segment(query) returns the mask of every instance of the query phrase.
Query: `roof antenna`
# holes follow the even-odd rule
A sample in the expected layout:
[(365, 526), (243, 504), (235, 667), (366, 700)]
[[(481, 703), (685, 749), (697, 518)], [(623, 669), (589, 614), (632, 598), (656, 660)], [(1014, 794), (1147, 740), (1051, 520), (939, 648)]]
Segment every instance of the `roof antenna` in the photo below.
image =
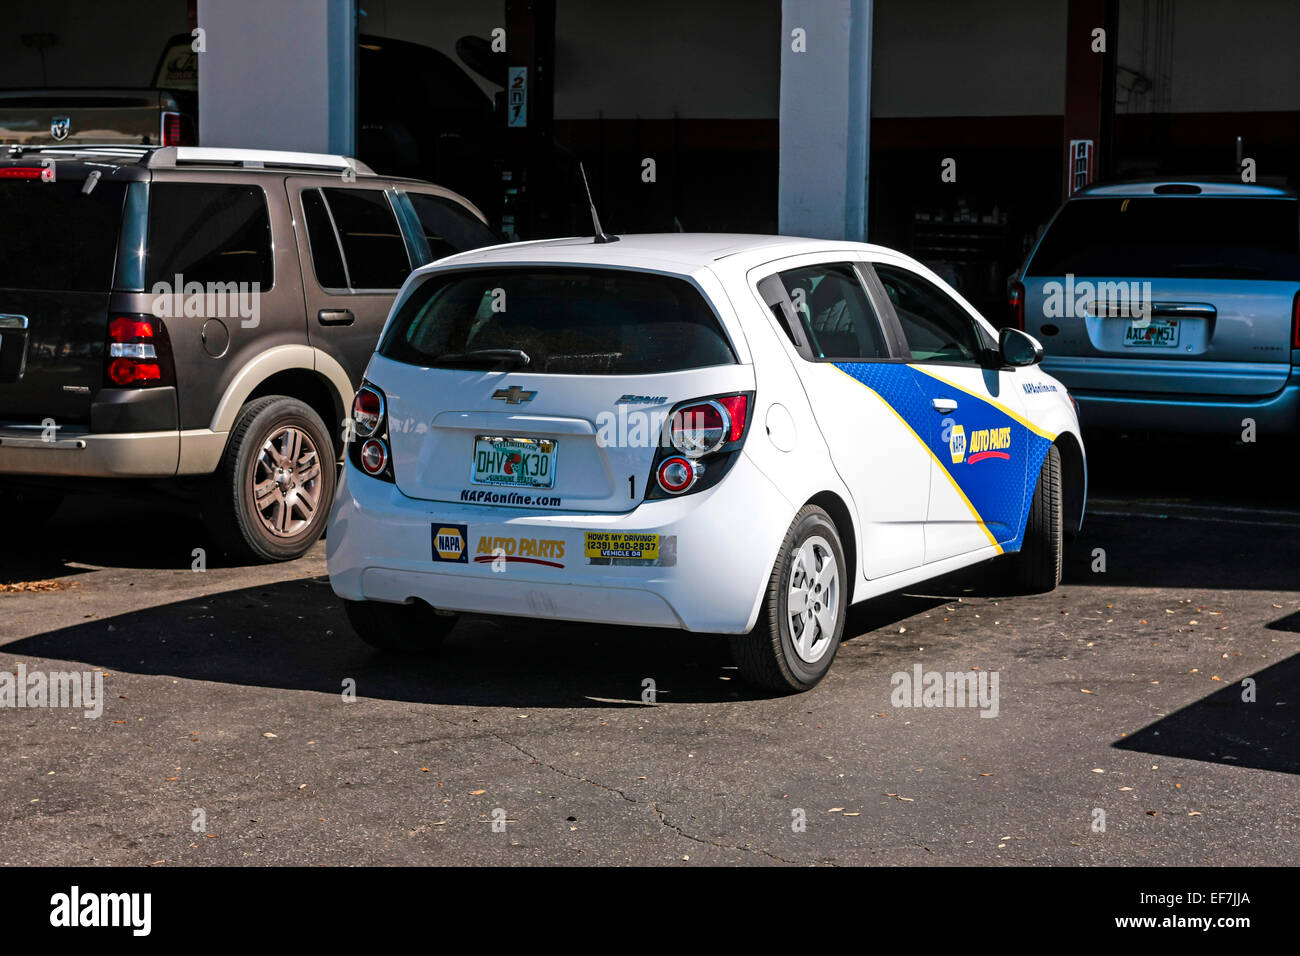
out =
[(586, 176), (583, 164), (579, 161), (579, 166), (588, 200), (594, 227), (594, 244), (603, 244), (618, 241), (618, 236), (607, 236), (602, 230)]

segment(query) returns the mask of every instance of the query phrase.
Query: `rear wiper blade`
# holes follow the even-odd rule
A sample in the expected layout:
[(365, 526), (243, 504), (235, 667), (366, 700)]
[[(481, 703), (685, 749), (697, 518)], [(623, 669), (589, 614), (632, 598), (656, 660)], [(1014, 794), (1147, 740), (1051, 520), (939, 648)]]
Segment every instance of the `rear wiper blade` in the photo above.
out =
[(460, 352), (449, 352), (436, 357), (433, 362), (438, 365), (475, 365), (482, 364), (498, 367), (521, 367), (530, 364), (531, 358), (524, 350), (509, 348), (487, 348)]

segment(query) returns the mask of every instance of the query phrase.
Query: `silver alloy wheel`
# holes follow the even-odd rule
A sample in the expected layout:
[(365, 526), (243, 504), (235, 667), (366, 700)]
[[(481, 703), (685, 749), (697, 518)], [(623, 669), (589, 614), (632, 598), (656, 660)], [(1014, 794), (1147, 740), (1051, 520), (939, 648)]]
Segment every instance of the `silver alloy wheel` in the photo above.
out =
[(252, 468), (251, 483), (254, 507), (264, 527), (275, 537), (291, 537), (300, 533), (315, 519), (320, 501), (321, 462), (310, 433), (297, 426), (287, 425), (274, 430), (264, 443)]
[(805, 540), (794, 555), (790, 568), (787, 603), (788, 622), (793, 646), (798, 657), (807, 664), (815, 664), (823, 657), (835, 633), (839, 600), (839, 576), (834, 550), (824, 537), (814, 535)]

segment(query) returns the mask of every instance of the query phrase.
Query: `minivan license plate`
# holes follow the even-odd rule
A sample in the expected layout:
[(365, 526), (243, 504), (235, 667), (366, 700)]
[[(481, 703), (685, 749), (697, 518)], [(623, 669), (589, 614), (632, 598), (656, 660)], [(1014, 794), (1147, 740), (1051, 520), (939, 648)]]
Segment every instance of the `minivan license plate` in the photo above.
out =
[(554, 484), (558, 442), (554, 440), (519, 437), (476, 436), (471, 474), (471, 483), (510, 487), (552, 488)]
[(1179, 320), (1150, 319), (1145, 325), (1138, 320), (1132, 321), (1126, 330), (1123, 345), (1129, 347), (1176, 348), (1179, 343)]

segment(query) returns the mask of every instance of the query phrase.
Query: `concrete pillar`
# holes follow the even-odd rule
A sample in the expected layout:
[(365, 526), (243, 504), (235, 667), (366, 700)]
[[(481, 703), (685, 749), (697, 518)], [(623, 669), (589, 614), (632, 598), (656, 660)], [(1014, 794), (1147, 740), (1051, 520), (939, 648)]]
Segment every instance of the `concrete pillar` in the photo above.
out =
[(870, 71), (873, 0), (782, 0), (782, 49), (780, 91), (779, 230), (782, 234), (861, 241), (866, 237), (870, 112)]
[(199, 144), (206, 146), (283, 149), (352, 155), (355, 151), (356, 77), (356, 21), (354, 0), (198, 0), (198, 23), (204, 47), (199, 56)]

